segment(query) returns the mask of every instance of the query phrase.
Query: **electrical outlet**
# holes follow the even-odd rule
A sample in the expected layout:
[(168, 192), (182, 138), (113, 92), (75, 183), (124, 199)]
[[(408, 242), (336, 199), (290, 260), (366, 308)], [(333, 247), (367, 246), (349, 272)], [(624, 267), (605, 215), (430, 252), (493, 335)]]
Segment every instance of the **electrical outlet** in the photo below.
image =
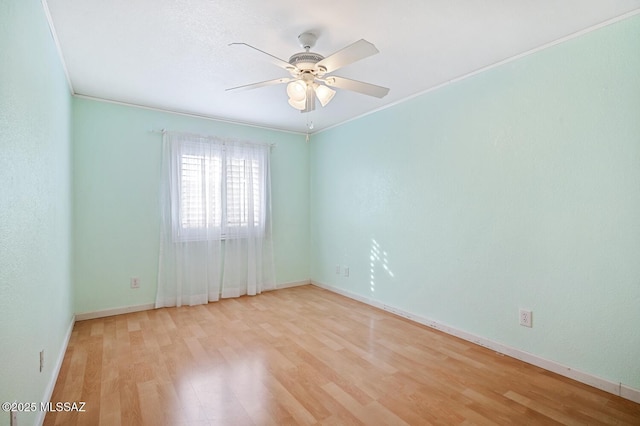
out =
[(344, 269), (344, 277), (349, 277), (349, 275), (350, 271), (348, 266), (345, 266)]
[(140, 287), (140, 282), (139, 278), (135, 277), (132, 277), (130, 281), (130, 285), (132, 289), (136, 289)]
[(341, 271), (341, 269), (340, 265), (337, 265), (336, 268), (335, 273), (339, 275)]
[(521, 326), (523, 326), (531, 328), (532, 326), (532, 311), (530, 310), (524, 309), (520, 309), (519, 312), (519, 321)]
[(41, 352), (40, 350), (40, 362), (39, 371), (41, 372), (43, 371), (44, 363), (44, 348)]

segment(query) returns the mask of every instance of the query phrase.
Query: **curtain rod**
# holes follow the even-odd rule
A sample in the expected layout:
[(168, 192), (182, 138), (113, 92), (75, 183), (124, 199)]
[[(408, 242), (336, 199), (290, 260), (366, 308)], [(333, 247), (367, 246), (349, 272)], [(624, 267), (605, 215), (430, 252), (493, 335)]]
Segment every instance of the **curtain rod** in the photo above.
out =
[[(266, 145), (272, 148), (274, 148), (278, 145), (275, 143), (269, 143), (251, 142), (247, 142), (239, 141), (242, 143), (247, 143), (257, 145)], [(207, 135), (193, 134), (195, 133), (182, 132), (183, 134), (190, 135), (197, 137), (201, 137), (206, 138), (217, 137), (215, 136)], [(149, 130), (149, 132), (154, 133), (158, 133), (163, 134), (169, 131), (164, 128), (160, 129), (153, 129)], [(182, 133), (180, 132), (175, 132), (178, 133)], [(226, 138), (222, 138), (220, 139), (224, 139)]]

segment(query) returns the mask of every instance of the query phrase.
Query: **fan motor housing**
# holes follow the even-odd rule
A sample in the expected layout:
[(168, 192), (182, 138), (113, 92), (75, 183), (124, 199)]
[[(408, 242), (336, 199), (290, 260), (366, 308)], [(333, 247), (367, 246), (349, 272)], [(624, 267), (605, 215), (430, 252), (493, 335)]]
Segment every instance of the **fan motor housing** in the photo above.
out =
[(292, 55), (289, 59), (289, 63), (294, 66), (302, 70), (313, 69), (316, 63), (324, 59), (322, 55), (312, 52), (302, 52)]

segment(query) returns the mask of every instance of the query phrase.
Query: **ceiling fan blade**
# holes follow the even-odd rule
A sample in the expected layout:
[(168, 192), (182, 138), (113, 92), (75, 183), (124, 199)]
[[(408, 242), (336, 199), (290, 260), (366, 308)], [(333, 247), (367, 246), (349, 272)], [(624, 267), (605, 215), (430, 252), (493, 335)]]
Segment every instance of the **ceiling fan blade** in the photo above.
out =
[(234, 45), (243, 45), (259, 52), (270, 57), (270, 61), (277, 66), (289, 71), (291, 70), (295, 70), (295, 66), (292, 65), (288, 62), (264, 51), (248, 44), (244, 43), (235, 42), (229, 44), (229, 46)]
[(375, 97), (381, 98), (387, 95), (390, 89), (385, 87), (375, 85), (359, 81), (336, 76), (325, 77), (324, 82), (329, 86), (352, 91)]
[(317, 63), (316, 66), (325, 68), (327, 73), (330, 73), (342, 67), (375, 54), (379, 52), (377, 48), (371, 43), (363, 39), (362, 39), (354, 43), (325, 58)]
[(280, 78), (278, 79), (270, 80), (251, 84), (239, 86), (231, 88), (225, 89), (225, 91), (240, 90), (248, 90), (278, 84), (287, 83), (294, 80), (293, 78)]

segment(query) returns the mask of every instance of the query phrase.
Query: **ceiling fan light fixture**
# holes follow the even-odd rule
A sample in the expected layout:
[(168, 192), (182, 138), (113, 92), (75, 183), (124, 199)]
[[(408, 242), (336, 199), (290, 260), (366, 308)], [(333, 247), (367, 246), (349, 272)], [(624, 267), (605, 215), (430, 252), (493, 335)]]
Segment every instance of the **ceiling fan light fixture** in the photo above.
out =
[(309, 83), (307, 86), (306, 96), (305, 103), (305, 109), (301, 112), (309, 112), (315, 109), (316, 100), (315, 102), (316, 96), (314, 90), (313, 84)]
[(287, 85), (287, 93), (291, 100), (298, 102), (302, 101), (304, 103), (306, 95), (306, 83), (300, 80), (296, 80), (291, 82)]
[(331, 89), (324, 85), (315, 84), (314, 87), (317, 98), (320, 102), (323, 107), (327, 105), (331, 101), (335, 95), (336, 91)]
[(292, 98), (289, 98), (289, 102), (288, 100), (289, 105), (296, 109), (301, 111), (305, 109), (306, 103), (306, 99), (305, 98), (301, 99), (303, 100), (297, 101)]

